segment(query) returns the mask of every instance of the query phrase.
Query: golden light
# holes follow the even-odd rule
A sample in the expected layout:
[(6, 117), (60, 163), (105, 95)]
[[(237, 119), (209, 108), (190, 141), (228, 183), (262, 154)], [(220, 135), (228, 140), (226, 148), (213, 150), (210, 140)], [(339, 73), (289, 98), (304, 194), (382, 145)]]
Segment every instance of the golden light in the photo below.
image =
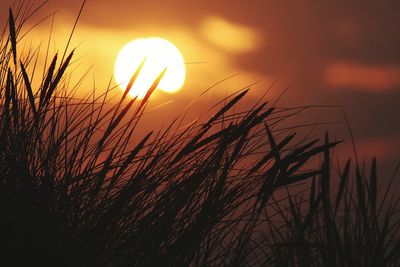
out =
[(228, 21), (220, 17), (210, 16), (205, 18), (200, 27), (200, 31), (205, 38), (211, 43), (227, 51), (237, 53), (244, 53), (249, 52), (259, 47), (262, 41), (260, 36), (263, 36), (252, 28), (239, 24)]
[(115, 63), (114, 72), (114, 76), (115, 80), (120, 87), (125, 90), (131, 78), (143, 60), (145, 60), (142, 70), (135, 81), (129, 93), (133, 97), (143, 98), (155, 80), (166, 67), (167, 69), (157, 88), (165, 92), (172, 93), (179, 91), (182, 87), (184, 83), (186, 74), (184, 59), (181, 53), (175, 45), (168, 41), (161, 38), (154, 37), (148, 38), (135, 39), (124, 46), (119, 53)]

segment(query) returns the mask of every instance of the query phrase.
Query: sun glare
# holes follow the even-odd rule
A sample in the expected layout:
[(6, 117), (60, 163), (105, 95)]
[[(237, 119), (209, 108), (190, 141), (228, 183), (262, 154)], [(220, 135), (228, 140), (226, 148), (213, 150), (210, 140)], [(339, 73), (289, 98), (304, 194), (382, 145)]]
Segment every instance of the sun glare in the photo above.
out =
[(125, 90), (131, 78), (143, 60), (145, 60), (142, 70), (135, 81), (129, 93), (133, 97), (143, 98), (155, 80), (166, 67), (167, 69), (157, 88), (165, 92), (172, 93), (179, 91), (184, 83), (186, 74), (184, 60), (182, 55), (175, 45), (165, 39), (152, 37), (154, 38), (149, 38), (135, 39), (124, 46), (119, 53), (115, 63), (114, 73), (114, 77), (118, 85)]

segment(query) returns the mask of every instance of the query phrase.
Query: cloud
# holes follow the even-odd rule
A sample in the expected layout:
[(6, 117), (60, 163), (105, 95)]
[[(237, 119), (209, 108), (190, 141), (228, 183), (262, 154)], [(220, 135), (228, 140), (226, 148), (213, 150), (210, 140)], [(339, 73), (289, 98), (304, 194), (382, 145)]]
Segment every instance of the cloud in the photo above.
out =
[[(400, 141), (399, 136), (378, 135), (373, 137), (361, 139), (356, 140), (356, 148), (358, 156), (360, 160), (371, 160), (374, 156), (381, 161), (385, 161), (388, 162), (393, 161), (397, 161), (400, 157), (400, 152), (398, 148), (400, 148)], [(347, 158), (354, 158), (353, 146), (350, 142), (346, 142), (335, 149), (335, 154), (343, 160)]]
[(400, 86), (400, 66), (384, 65), (368, 65), (355, 62), (343, 62), (339, 61), (327, 66), (324, 72), (324, 80), (331, 88), (348, 88), (371, 91), (372, 92), (376, 92), (393, 89)]
[(227, 51), (237, 53), (242, 53), (251, 51), (255, 49), (260, 46), (261, 41), (260, 34), (252, 28), (241, 25), (224, 19), (220, 17), (214, 16), (207, 16), (203, 21), (200, 28), (200, 31), (207, 41), (216, 46)]

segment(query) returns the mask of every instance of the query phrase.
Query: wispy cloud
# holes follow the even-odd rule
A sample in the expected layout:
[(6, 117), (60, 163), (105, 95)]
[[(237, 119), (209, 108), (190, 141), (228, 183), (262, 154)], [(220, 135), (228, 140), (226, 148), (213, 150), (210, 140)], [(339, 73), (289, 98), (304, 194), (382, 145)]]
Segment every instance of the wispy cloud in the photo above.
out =
[[(400, 157), (400, 152), (398, 148), (400, 147), (400, 140), (398, 136), (386, 135), (379, 135), (377, 136), (361, 139), (356, 140), (356, 149), (360, 160), (369, 160), (376, 156), (380, 160), (389, 162), (392, 161), (397, 161)], [(349, 158), (354, 156), (353, 146), (350, 142), (346, 142), (336, 148), (336, 155), (341, 157), (341, 159)]]
[(200, 30), (203, 36), (211, 43), (221, 48), (230, 52), (240, 53), (247, 52), (251, 51), (260, 46), (261, 42), (261, 35), (255, 30), (249, 27), (223, 19), (222, 17), (213, 16), (209, 16), (204, 19), (201, 25)]
[(400, 87), (400, 66), (394, 65), (370, 65), (353, 62), (343, 62), (339, 61), (327, 66), (324, 73), (325, 82), (332, 88), (349, 88), (357, 90), (365, 90), (374, 92), (378, 92), (384, 90), (388, 90)]

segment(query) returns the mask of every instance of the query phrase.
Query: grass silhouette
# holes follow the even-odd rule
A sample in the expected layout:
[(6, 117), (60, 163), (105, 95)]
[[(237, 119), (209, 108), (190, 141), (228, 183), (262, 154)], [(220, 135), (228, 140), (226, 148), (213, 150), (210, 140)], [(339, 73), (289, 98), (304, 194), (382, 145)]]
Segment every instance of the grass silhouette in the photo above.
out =
[(120, 100), (115, 105), (109, 98), (110, 89), (98, 97), (94, 93), (83, 99), (76, 99), (69, 93), (64, 77), (73, 57), (73, 52), (59, 60), (55, 54), (38, 89), (34, 90), (31, 80), (33, 74), (26, 71), (33, 58), (31, 54), (21, 59), (18, 53), (18, 35), (26, 17), (22, 17), (17, 27), (11, 9), (7, 29), (1, 37), (0, 67), (0, 215), (1, 259), (13, 266), (285, 266), (398, 266), (400, 252), (398, 207), (399, 199), (389, 197), (395, 181), (394, 175), (386, 190), (380, 193), (375, 159), (368, 175), (356, 165), (353, 176), (349, 160), (342, 171), (335, 172), (331, 165), (330, 151), (339, 142), (330, 142), (327, 134), (323, 142), (316, 140), (296, 142), (293, 132), (276, 134), (274, 127), (288, 114), (263, 102), (246, 111), (237, 112), (231, 110), (249, 91), (244, 90), (222, 100), (219, 109), (208, 120), (183, 127), (179, 116), (165, 129), (149, 133), (140, 140), (134, 138), (136, 129), (152, 93), (162, 77), (162, 72), (142, 101), (126, 97), (140, 70), (135, 73)]

